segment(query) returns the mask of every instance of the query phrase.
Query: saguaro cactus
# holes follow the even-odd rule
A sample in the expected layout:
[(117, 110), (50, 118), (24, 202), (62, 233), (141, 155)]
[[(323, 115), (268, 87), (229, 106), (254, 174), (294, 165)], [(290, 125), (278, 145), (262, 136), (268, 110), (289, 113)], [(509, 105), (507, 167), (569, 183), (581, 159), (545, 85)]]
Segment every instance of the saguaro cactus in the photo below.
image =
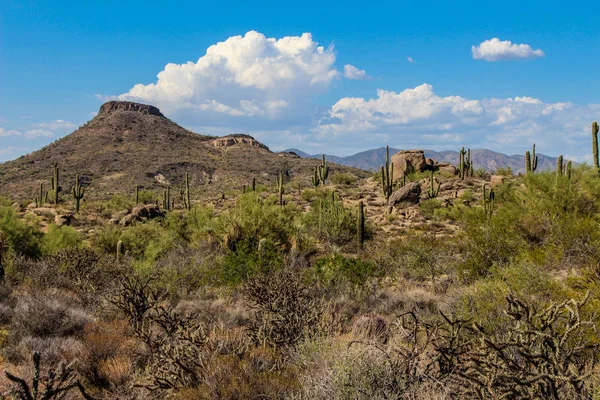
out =
[(526, 173), (534, 173), (537, 168), (538, 162), (538, 158), (536, 154), (535, 146), (535, 142), (533, 145), (532, 152), (526, 151), (525, 156), (525, 165)]
[(596, 170), (600, 170), (599, 157), (598, 138), (599, 126), (598, 124), (595, 120), (592, 124), (592, 145), (593, 159), (594, 167)]
[(361, 202), (360, 200), (358, 209), (357, 226), (357, 239), (359, 248), (362, 248), (365, 238), (365, 223), (364, 204), (362, 200)]
[(279, 174), (276, 181), (277, 188), (279, 200), (279, 205), (283, 207), (284, 182), (283, 184), (283, 172), (280, 170)]
[(569, 159), (566, 164), (566, 175), (569, 180), (571, 179), (572, 171), (572, 163)]
[(121, 240), (120, 239), (117, 243), (116, 253), (116, 257), (117, 263), (121, 261), (121, 256), (123, 253), (123, 241)]
[(471, 159), (471, 154), (470, 149), (466, 150), (463, 146), (459, 152), (459, 174), (462, 181), (465, 177), (474, 176), (474, 170), (473, 163)]
[(322, 158), (322, 164), (317, 167), (318, 169), (318, 177), (323, 186), (325, 186), (325, 182), (328, 177), (329, 171), (329, 167), (327, 164), (325, 159), (325, 155), (323, 153)]
[(389, 146), (386, 146), (386, 160), (385, 165), (381, 167), (381, 174), (382, 188), (383, 194), (389, 204), (389, 199), (393, 191), (393, 163), (390, 167)]
[(563, 160), (563, 156), (562, 154), (558, 156), (556, 164), (556, 173), (557, 177), (558, 177), (562, 176), (564, 172)]
[(172, 206), (170, 190), (170, 186), (168, 185), (163, 194), (163, 209), (167, 211), (168, 211), (172, 210)]
[(256, 179), (254, 176), (252, 179), (252, 192), (255, 192), (256, 190)]
[(319, 166), (316, 166), (314, 172), (314, 176), (312, 177), (312, 181), (313, 187), (317, 188), (318, 187), (320, 182), (319, 175)]
[(136, 185), (135, 188), (135, 203), (136, 205), (139, 204), (139, 185)]
[[(184, 185), (181, 191), (181, 195), (183, 204), (185, 209), (190, 210), (191, 208), (190, 192), (189, 187), (189, 174), (187, 173), (186, 172)], [(244, 188), (244, 193), (245, 191), (245, 186)]]
[(430, 182), (428, 192), (428, 196), (431, 200), (432, 199), (438, 196), (441, 185), (441, 183), (437, 182), (437, 189), (435, 186), (436, 181), (435, 181), (433, 169), (430, 173)]
[(57, 205), (59, 200), (59, 196), (58, 195), (59, 193), (62, 189), (59, 184), (59, 171), (57, 163), (55, 162), (53, 167), (54, 168), (53, 175), (53, 176), (51, 180), (51, 184), (54, 198), (54, 204)]
[(484, 210), (487, 214), (491, 215), (493, 211), (493, 207), (495, 198), (495, 194), (493, 188), (494, 187), (490, 188), (489, 193), (485, 184), (483, 186), (483, 202)]
[(40, 183), (39, 195), (35, 197), (35, 202), (37, 207), (41, 207), (47, 199), (47, 192), (45, 193), (44, 194), (43, 183)]
[(79, 174), (76, 174), (76, 180), (75, 185), (72, 190), (72, 193), (75, 200), (75, 206), (76, 212), (79, 212), (80, 208), (80, 201), (83, 197), (85, 192), (85, 188), (80, 185), (79, 180)]

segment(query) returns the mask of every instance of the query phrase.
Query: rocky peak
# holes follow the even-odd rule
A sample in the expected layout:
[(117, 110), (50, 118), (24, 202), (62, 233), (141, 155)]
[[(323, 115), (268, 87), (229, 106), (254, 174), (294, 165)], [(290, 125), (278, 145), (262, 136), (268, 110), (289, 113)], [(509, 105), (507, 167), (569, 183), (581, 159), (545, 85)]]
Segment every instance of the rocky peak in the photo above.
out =
[(212, 143), (214, 147), (228, 147), (239, 144), (245, 145), (251, 147), (256, 147), (264, 149), (269, 151), (268, 147), (258, 141), (249, 135), (237, 134), (226, 136), (215, 139)]
[(146, 115), (153, 115), (161, 117), (165, 117), (164, 116), (157, 107), (150, 105), (126, 101), (110, 101), (103, 104), (100, 108), (99, 115), (103, 114), (107, 114), (118, 111), (128, 111), (137, 112)]

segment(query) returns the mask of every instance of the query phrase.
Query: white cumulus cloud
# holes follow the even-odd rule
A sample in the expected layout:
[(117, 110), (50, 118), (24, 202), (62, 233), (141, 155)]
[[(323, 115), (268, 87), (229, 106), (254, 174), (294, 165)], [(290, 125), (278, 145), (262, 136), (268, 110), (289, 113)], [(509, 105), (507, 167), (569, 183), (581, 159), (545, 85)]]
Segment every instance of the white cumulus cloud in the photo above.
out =
[(344, 77), (355, 80), (361, 80), (367, 78), (367, 74), (365, 70), (362, 70), (352, 65), (348, 64), (344, 66)]
[(414, 59), (412, 57), (408, 56), (407, 59), (408, 62), (411, 63), (415, 63)]
[(29, 139), (44, 137), (49, 137), (53, 136), (53, 132), (45, 129), (34, 129), (30, 130), (25, 131), (25, 137)]
[(431, 85), (424, 84), (399, 92), (377, 90), (377, 98), (343, 98), (333, 105), (326, 115), (312, 131), (324, 143), (352, 144), (357, 149), (373, 147), (372, 138), (377, 137), (388, 137), (388, 144), (402, 148), (423, 148), (444, 149), (455, 148), (465, 145), (478, 148), (488, 148), (519, 154), (533, 142), (537, 143), (541, 151), (556, 154), (568, 151), (573, 154), (581, 153), (589, 140), (589, 127), (592, 120), (600, 114), (600, 104), (577, 105), (570, 103), (547, 103), (531, 97), (518, 97), (502, 99), (469, 99), (459, 96), (441, 96), (435, 93)]
[(58, 120), (36, 124), (34, 126), (42, 129), (55, 131), (56, 130), (62, 130), (74, 128), (76, 126), (72, 123), (61, 119), (58, 119)]
[(261, 120), (263, 129), (269, 129), (270, 121), (285, 121), (296, 124), (299, 118), (309, 119), (312, 111), (311, 99), (313, 95), (326, 91), (332, 81), (340, 76), (334, 65), (336, 57), (332, 46), (325, 48), (314, 41), (310, 33), (279, 38), (269, 38), (257, 31), (249, 31), (243, 36), (234, 36), (209, 47), (197, 61), (180, 64), (169, 63), (158, 75), (155, 83), (135, 85), (127, 92), (114, 98), (148, 103), (158, 106), (162, 111), (188, 125), (202, 123), (206, 125), (221, 126), (231, 124), (233, 118), (238, 121)]
[(494, 61), (518, 59), (527, 59), (544, 57), (545, 53), (540, 49), (534, 50), (529, 44), (514, 44), (508, 40), (502, 41), (496, 37), (481, 43), (477, 46), (472, 46), (472, 53), (473, 59), (478, 59), (495, 62)]
[(0, 137), (16, 136), (20, 136), (21, 134), (21, 132), (20, 131), (2, 128), (0, 126)]

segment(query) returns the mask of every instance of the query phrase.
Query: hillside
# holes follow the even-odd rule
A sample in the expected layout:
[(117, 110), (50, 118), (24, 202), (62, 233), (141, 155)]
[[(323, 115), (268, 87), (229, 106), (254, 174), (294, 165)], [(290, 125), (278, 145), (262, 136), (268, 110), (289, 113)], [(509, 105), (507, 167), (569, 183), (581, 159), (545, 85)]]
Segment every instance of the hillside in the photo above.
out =
[[(514, 172), (524, 172), (524, 155), (507, 155), (489, 150), (485, 149), (473, 149), (471, 152), (474, 162), (475, 168), (483, 168), (490, 172), (500, 168), (506, 168), (510, 167)], [(326, 155), (327, 160), (343, 165), (366, 170), (376, 170), (384, 163), (385, 157), (385, 146), (380, 148), (368, 150), (344, 157)], [(450, 150), (442, 151), (438, 152), (430, 150), (425, 150), (425, 156), (441, 162), (449, 162), (457, 165), (459, 156), (458, 151)], [(552, 157), (541, 154), (538, 154), (538, 170), (542, 171), (553, 169), (556, 163), (556, 157)], [(300, 150), (296, 149), (290, 149), (286, 151), (295, 153), (304, 158), (320, 158), (321, 154), (311, 155)], [(390, 154), (394, 154), (401, 149), (390, 148)]]
[[(256, 177), (258, 184), (272, 182), (280, 169), (287, 171), (290, 177), (302, 176), (308, 187), (312, 172), (317, 161), (304, 159), (285, 153), (273, 153), (266, 146), (247, 135), (235, 135), (219, 138), (197, 134), (187, 130), (165, 117), (156, 107), (136, 103), (111, 101), (101, 106), (97, 116), (72, 133), (37, 151), (0, 165), (0, 190), (17, 197), (26, 196), (32, 197), (42, 183), (49, 187), (53, 164), (57, 161), (61, 174), (61, 185), (69, 191), (75, 174), (79, 173), (83, 184), (88, 187), (88, 194), (92, 197), (104, 197), (114, 193), (131, 192), (136, 184), (148, 189), (164, 187), (168, 184), (178, 185), (186, 173), (190, 174), (192, 190), (198, 194), (219, 194), (228, 190), (239, 189)], [(332, 173), (340, 169), (349, 170), (345, 167), (332, 166)], [(354, 174), (365, 175), (362, 171), (354, 170)]]

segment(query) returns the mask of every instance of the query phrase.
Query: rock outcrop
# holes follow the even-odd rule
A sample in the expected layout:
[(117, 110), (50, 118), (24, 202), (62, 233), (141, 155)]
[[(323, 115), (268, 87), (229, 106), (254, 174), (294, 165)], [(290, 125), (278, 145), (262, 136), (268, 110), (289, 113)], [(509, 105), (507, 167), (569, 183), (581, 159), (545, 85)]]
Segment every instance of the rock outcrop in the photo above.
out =
[(401, 179), (405, 171), (408, 175), (413, 172), (422, 172), (429, 169), (429, 166), (422, 150), (402, 150), (391, 157), (391, 162), (394, 167), (394, 179)]
[(110, 101), (103, 104), (100, 109), (99, 115), (106, 114), (117, 111), (131, 111), (139, 113), (146, 115), (153, 115), (165, 118), (164, 116), (157, 107), (150, 105), (126, 101)]
[(415, 204), (419, 202), (421, 193), (421, 188), (418, 182), (413, 182), (408, 184), (400, 189), (392, 193), (389, 199), (390, 204), (395, 206), (399, 205), (403, 203), (410, 203)]
[(264, 149), (269, 151), (268, 147), (263, 144), (252, 137), (247, 135), (228, 135), (230, 136), (221, 137), (216, 139), (212, 142), (214, 147), (229, 147), (238, 144), (242, 144), (251, 147), (256, 147)]

